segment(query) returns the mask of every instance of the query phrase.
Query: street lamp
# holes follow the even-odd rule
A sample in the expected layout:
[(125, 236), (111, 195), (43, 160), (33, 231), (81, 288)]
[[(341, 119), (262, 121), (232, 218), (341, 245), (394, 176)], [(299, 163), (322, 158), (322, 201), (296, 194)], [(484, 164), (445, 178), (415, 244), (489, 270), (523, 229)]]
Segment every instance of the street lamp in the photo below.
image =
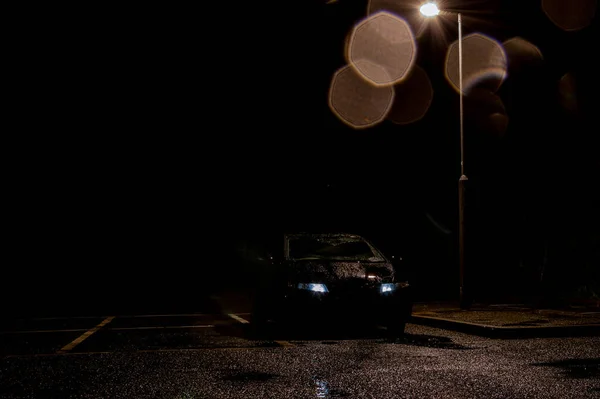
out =
[(425, 3), (427, 4), (423, 4), (420, 8), (420, 12), (424, 15), (428, 17), (430, 17), (435, 16), (439, 14), (439, 10), (436, 4), (434, 3)]
[[(459, 261), (460, 275), (460, 306), (464, 309), (470, 307), (470, 303), (465, 293), (465, 220), (464, 216), (465, 202), (465, 183), (468, 179), (464, 172), (464, 133), (463, 110), (463, 73), (462, 28), (461, 13), (457, 13), (458, 31), (458, 39), (459, 93), (460, 142), (461, 174), (458, 184), (459, 192)], [(420, 12), (427, 17), (433, 17), (439, 14), (439, 9), (435, 3), (425, 3), (420, 8)]]

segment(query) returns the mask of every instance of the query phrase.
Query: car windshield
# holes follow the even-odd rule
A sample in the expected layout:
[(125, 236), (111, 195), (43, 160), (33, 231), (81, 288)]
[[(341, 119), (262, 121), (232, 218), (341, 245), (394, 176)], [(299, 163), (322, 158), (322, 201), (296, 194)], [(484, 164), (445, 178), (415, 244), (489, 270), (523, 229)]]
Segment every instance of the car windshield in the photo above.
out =
[(364, 241), (357, 237), (334, 237), (320, 236), (318, 237), (298, 237), (290, 239), (289, 244), (289, 254), (290, 258), (298, 260), (305, 259), (347, 260), (357, 260), (373, 262), (379, 262), (384, 261), (381, 255), (373, 251), (371, 247)]

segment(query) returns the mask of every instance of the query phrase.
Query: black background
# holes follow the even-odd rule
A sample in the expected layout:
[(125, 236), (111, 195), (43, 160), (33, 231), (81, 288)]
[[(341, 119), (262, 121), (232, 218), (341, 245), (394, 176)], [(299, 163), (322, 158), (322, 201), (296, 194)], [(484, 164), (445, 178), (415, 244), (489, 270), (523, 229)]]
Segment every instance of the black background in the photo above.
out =
[[(9, 147), (5, 216), (10, 220), (8, 250), (3, 267), (5, 292), (32, 300), (106, 289), (128, 301), (155, 295), (202, 290), (225, 277), (236, 263), (234, 253), (247, 236), (295, 230), (339, 230), (363, 233), (389, 253), (402, 253), (418, 273), (422, 286), (430, 285), (429, 298), (457, 295), (457, 183), (459, 175), (458, 97), (442, 76), (446, 44), (420, 37), (417, 63), (427, 71), (434, 87), (434, 101), (424, 120), (402, 127), (387, 121), (371, 129), (356, 131), (339, 122), (326, 105), (331, 75), (344, 64), (344, 39), (354, 24), (366, 15), (366, 3), (341, 0), (331, 5), (318, 1), (237, 4), (183, 8), (147, 5), (134, 9), (89, 8), (23, 12), (31, 27), (16, 34), (18, 55), (14, 58), (16, 90), (9, 109), (15, 143)], [(596, 56), (597, 16), (589, 28), (567, 33), (552, 25), (536, 2), (514, 5), (500, 1), (463, 5), (464, 33), (481, 32), (502, 41), (518, 35), (540, 47), (545, 63), (509, 76), (499, 91), (510, 119), (509, 129), (502, 138), (479, 130), (471, 119), (466, 118), (466, 166), (469, 179), (469, 266), (481, 292), (532, 292), (545, 247), (550, 247), (550, 264), (559, 280), (571, 275), (575, 286), (598, 271), (590, 265), (598, 251), (598, 125), (595, 113), (598, 77)], [(575, 117), (560, 107), (557, 82), (568, 71), (576, 76), (579, 112)], [(449, 38), (457, 34), (450, 26)]]

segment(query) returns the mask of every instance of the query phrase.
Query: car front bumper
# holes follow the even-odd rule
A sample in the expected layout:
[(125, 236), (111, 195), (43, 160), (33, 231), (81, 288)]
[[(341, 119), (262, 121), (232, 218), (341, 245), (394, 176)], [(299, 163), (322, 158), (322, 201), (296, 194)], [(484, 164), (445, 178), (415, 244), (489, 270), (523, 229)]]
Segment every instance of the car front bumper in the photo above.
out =
[(303, 290), (289, 290), (282, 303), (284, 313), (299, 320), (306, 321), (333, 322), (363, 320), (385, 320), (391, 318), (397, 318), (401, 320), (408, 320), (412, 310), (412, 300), (409, 286), (402, 288), (397, 288), (394, 292), (382, 294), (377, 290), (360, 290), (341, 293), (332, 292), (320, 293)]

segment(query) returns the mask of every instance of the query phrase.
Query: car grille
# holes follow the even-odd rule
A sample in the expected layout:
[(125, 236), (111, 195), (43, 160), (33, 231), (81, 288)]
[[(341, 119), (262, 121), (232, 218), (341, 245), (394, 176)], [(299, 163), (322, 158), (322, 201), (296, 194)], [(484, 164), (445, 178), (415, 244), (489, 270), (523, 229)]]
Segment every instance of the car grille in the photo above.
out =
[(352, 299), (359, 300), (365, 297), (372, 297), (375, 292), (377, 294), (378, 284), (362, 279), (346, 279), (328, 283), (329, 295), (339, 299), (354, 300)]

